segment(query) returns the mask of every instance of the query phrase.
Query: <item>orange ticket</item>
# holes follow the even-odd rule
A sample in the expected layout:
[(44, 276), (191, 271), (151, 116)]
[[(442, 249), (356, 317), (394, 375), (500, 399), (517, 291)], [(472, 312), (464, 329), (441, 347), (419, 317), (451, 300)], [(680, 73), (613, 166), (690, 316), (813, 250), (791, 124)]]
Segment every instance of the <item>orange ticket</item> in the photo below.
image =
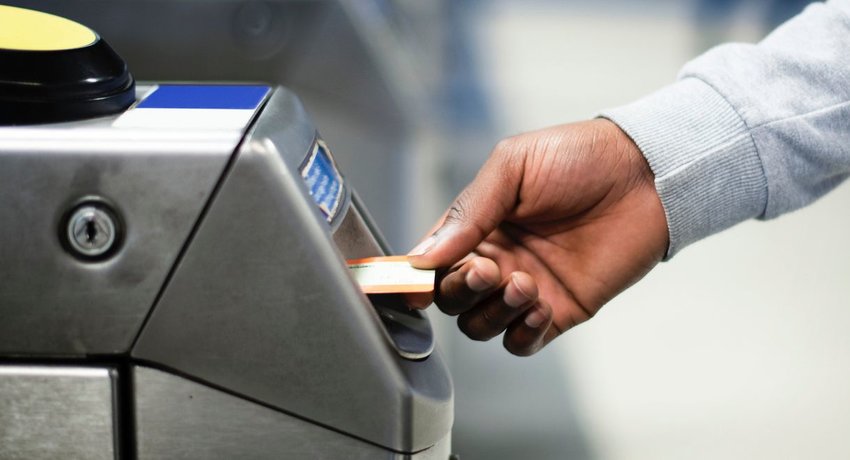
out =
[(407, 256), (385, 256), (351, 260), (347, 261), (351, 273), (365, 294), (410, 293), (424, 293), (433, 292), (435, 280), (435, 271), (418, 269), (413, 267), (409, 264)]

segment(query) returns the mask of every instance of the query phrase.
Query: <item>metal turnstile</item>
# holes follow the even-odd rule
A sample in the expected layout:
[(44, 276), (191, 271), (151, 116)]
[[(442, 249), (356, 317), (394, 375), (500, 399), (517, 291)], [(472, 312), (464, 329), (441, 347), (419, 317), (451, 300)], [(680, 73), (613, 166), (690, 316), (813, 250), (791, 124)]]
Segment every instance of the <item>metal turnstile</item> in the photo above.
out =
[[(386, 245), (296, 97), (284, 88), (259, 85), (133, 84), (131, 78), (120, 91), (130, 91), (131, 107), (81, 120), (18, 125), (10, 115), (0, 134), (0, 458), (243, 459), (277, 458), (344, 459), (448, 459), (453, 415), (452, 385), (427, 318), (394, 296), (366, 297), (350, 277), (344, 260), (386, 254)], [(12, 89), (0, 78), (0, 113), (21, 101), (7, 98)], [(0, 45), (0, 77), (6, 56)]]

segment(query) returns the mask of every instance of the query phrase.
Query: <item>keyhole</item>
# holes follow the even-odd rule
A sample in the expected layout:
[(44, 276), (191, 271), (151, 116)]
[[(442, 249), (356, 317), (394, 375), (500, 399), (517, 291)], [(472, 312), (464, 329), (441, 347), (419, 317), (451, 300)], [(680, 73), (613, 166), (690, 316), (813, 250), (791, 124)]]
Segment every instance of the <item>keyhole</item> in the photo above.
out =
[(85, 229), (86, 239), (88, 243), (93, 243), (97, 235), (98, 231), (96, 225), (94, 221), (90, 221), (86, 223)]
[(113, 215), (106, 209), (98, 208), (103, 204), (84, 204), (77, 208), (68, 219), (65, 237), (72, 254), (85, 258), (90, 259), (106, 255), (115, 246), (117, 237), (116, 233), (117, 229)]

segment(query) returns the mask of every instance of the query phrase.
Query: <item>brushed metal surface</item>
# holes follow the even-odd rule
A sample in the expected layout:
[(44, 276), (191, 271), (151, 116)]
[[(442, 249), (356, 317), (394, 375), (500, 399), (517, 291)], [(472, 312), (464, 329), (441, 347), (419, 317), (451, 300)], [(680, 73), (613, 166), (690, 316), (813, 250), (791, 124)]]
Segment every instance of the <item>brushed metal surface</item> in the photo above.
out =
[[(116, 117), (69, 123), (0, 128), (0, 294), (0, 355), (76, 356), (125, 352), (129, 348), (201, 210), (241, 138), (241, 131), (206, 131), (115, 129), (110, 126)], [(81, 261), (63, 249), (60, 233), (63, 217), (84, 196), (99, 196), (111, 202), (126, 231), (118, 252), (104, 261)], [(145, 87), (138, 87), (138, 94), (143, 94)]]
[(58, 459), (116, 459), (114, 432), (116, 424), (113, 405), (116, 379), (114, 371), (106, 368), (0, 365), (0, 459), (7, 460)]
[(175, 375), (144, 367), (135, 367), (134, 374), (138, 460), (172, 459), (177, 460), (228, 460), (233, 459), (252, 460), (290, 458), (295, 459), (342, 459), (361, 460), (405, 458), (400, 455), (373, 445)]
[[(450, 433), (453, 417), (451, 379), (438, 351), (421, 361), (405, 360), (392, 346), (377, 313), (353, 281), (331, 235), (331, 230), (311, 198), (297, 168), (311, 148), (316, 132), (294, 95), (278, 88), (246, 138), (217, 195), (132, 352), (135, 358), (151, 361), (273, 407), (400, 452), (414, 453), (431, 447)], [(234, 221), (250, 227), (250, 238), (233, 228)]]
[(445, 437), (432, 447), (421, 452), (403, 457), (406, 460), (452, 460), (451, 451), (451, 432)]
[(339, 226), (333, 234), (333, 238), (337, 247), (345, 259), (355, 259), (385, 255), (377, 238), (374, 237), (365, 220), (356, 206), (349, 206), (348, 210)]
[[(388, 190), (404, 191), (406, 183), (403, 173), (411, 152), (410, 137), (414, 129), (409, 109), (402, 106), (406, 96), (398, 88), (410, 91), (420, 88), (418, 82), (397, 79), (388, 68), (383, 48), (376, 46), (339, 0), (214, 0), (5, 0), (4, 4), (36, 9), (76, 20), (98, 32), (127, 62), (131, 72), (138, 80), (159, 81), (261, 81), (286, 85), (299, 94), (332, 145), (337, 145), (337, 159), (353, 181), (391, 242), (397, 246), (405, 240), (403, 220), (398, 217), (407, 211), (402, 193), (387, 193)], [(388, 2), (362, 2), (366, 15), (374, 18), (373, 27), (380, 27), (386, 19), (379, 16), (394, 7)], [(376, 174), (374, 165), (378, 165), (392, 174)], [(156, 33), (151, 33), (151, 24), (156, 24)]]

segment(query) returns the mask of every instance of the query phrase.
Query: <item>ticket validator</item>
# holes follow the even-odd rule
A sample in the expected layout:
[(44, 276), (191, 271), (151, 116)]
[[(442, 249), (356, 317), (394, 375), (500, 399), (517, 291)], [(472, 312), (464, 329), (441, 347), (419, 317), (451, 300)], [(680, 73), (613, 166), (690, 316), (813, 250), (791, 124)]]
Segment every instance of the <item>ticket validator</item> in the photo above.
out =
[(241, 459), (280, 458), (329, 459), (449, 459), (453, 412), (452, 385), (426, 317), (392, 296), (365, 297), (350, 277), (344, 260), (386, 254), (388, 249), (295, 95), (285, 89), (256, 85), (136, 84), (123, 62), (97, 34), (76, 23), (26, 10), (0, 6), (0, 18), (13, 16), (20, 27), (48, 21), (52, 35), (26, 41), (27, 30), (0, 34), (0, 458)]

